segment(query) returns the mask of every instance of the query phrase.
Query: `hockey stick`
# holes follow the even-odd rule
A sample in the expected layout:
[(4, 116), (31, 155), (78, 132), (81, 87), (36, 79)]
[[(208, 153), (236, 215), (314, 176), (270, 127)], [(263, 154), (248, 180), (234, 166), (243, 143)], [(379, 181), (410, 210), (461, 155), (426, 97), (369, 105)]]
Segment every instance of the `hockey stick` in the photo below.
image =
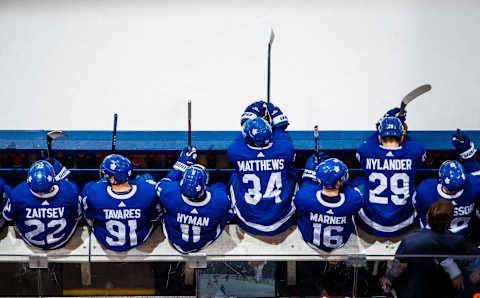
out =
[(431, 90), (431, 88), (432, 88), (430, 84), (426, 84), (418, 87), (410, 92), (402, 99), (399, 112), (398, 111), (397, 115), (402, 115), (407, 105), (416, 98), (425, 93)]
[(319, 161), (319, 152), (318, 139), (319, 135), (318, 130), (318, 125), (316, 125), (314, 126), (314, 130), (315, 148), (315, 163), (318, 163)]
[(47, 154), (48, 160), (52, 163), (53, 160), (52, 155), (52, 141), (58, 137), (67, 136), (64, 132), (60, 131), (51, 131), (46, 134), (47, 148)]
[(190, 146), (192, 145), (191, 138), (191, 107), (192, 103), (191, 100), (188, 100), (187, 107), (188, 105), (188, 116), (187, 133), (187, 138), (188, 150), (190, 151), (192, 147)]
[(114, 117), (113, 131), (112, 136), (112, 153), (115, 153), (116, 151), (116, 144), (117, 130), (117, 126), (118, 114), (116, 113), (115, 112)]
[(268, 45), (268, 49), (267, 68), (267, 102), (270, 103), (270, 85), (271, 79), (270, 81), (271, 75), (271, 49), (273, 44), (274, 38), (275, 37), (273, 29), (271, 27), (270, 32), (270, 37)]

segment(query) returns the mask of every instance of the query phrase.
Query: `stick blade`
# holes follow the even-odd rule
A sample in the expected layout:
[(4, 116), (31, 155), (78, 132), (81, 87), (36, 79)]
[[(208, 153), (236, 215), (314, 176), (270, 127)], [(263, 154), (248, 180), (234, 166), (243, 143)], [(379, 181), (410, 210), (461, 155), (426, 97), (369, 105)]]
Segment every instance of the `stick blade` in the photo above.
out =
[(273, 43), (275, 38), (275, 34), (274, 33), (273, 28), (270, 29), (270, 33), (269, 44), (270, 48)]
[(421, 95), (431, 90), (431, 88), (432, 88), (430, 84), (426, 84), (418, 87), (410, 92), (402, 99), (402, 103), (406, 105), (407, 105), (416, 98)]
[(58, 137), (67, 136), (63, 131), (55, 130), (57, 131), (51, 131), (46, 134), (48, 139), (52, 140), (58, 138)]

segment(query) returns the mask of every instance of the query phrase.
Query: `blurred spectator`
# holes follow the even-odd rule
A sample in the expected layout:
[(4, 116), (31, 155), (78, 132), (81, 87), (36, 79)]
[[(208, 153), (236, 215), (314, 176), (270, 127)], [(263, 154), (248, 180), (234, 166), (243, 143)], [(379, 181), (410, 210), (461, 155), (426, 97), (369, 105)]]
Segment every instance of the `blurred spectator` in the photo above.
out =
[[(452, 234), (447, 230), (453, 217), (453, 204), (445, 199), (441, 199), (430, 206), (427, 215), (427, 222), (432, 229), (421, 229), (405, 237), (401, 242), (397, 250), (395, 259), (381, 282), (385, 292), (390, 293), (394, 287), (398, 298), (406, 297), (411, 298), (417, 297), (421, 298), (430, 297), (455, 297), (456, 293), (463, 289), (463, 280), (460, 269), (451, 258), (441, 258), (447, 255), (454, 255), (465, 254), (467, 250), (463, 236)], [(408, 257), (408, 255), (425, 255), (425, 257)]]

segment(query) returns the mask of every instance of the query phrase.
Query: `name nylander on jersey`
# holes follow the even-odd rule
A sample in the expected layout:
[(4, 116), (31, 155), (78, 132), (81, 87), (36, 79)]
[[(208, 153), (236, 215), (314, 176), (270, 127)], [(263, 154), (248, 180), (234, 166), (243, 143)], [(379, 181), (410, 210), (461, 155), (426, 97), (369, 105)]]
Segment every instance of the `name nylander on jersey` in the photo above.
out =
[(53, 187), (53, 191), (48, 194), (33, 194), (25, 181), (12, 190), (3, 210), (3, 216), (6, 220), (15, 221), (16, 225), (18, 231), (25, 241), (31, 245), (45, 250), (61, 248), (69, 241), (75, 230), (78, 222), (81, 217), (81, 206), (79, 205), (78, 196), (79, 191), (76, 185), (64, 180), (60, 180)]
[(153, 185), (142, 180), (130, 180), (131, 191), (123, 193), (115, 193), (107, 182), (102, 181), (88, 184), (84, 187), (81, 196), (85, 217), (92, 226), (95, 237), (107, 248), (116, 251), (126, 251), (143, 243), (148, 237), (153, 230), (154, 224), (161, 216), (161, 210), (157, 196)]
[(435, 202), (443, 198), (451, 201), (454, 207), (454, 216), (449, 229), (452, 233), (459, 234), (464, 234), (467, 232), (471, 218), (474, 213), (475, 204), (480, 197), (480, 178), (467, 174), (464, 189), (453, 195), (449, 195), (443, 192), (441, 183), (436, 179), (430, 178), (422, 181), (416, 190), (413, 199), (414, 205), (420, 217), (420, 223), (422, 228), (427, 227), (426, 216), (429, 207)]
[(162, 180), (157, 186), (157, 194), (165, 211), (163, 226), (164, 232), (173, 247), (182, 253), (189, 253), (198, 251), (206, 247), (219, 237), (225, 226), (229, 222), (233, 216), (232, 204), (226, 193), (226, 186), (221, 183), (216, 183), (206, 189), (206, 195), (203, 201), (197, 202), (192, 201), (188, 198), (182, 195), (178, 181), (174, 181)]
[(297, 174), (291, 167), (295, 156), (293, 144), (285, 138), (275, 138), (268, 146), (261, 148), (249, 146), (244, 139), (237, 139), (227, 150), (228, 159), (234, 166), (236, 171), (232, 176), (229, 183), (230, 192), (238, 220), (238, 224), (245, 230), (255, 234), (273, 235), (286, 229), (291, 224), (289, 220), (294, 213), (294, 209), (291, 198), (295, 189)]
[(386, 148), (381, 145), (378, 140), (372, 139), (362, 144), (357, 151), (357, 158), (362, 165), (364, 170), (364, 176), (367, 181), (365, 197), (363, 206), (358, 215), (357, 224), (367, 232), (379, 236), (387, 237), (399, 235), (409, 229), (416, 219), (415, 212), (411, 200), (414, 190), (414, 180), (417, 170), (423, 163), (425, 159), (425, 152), (422, 145), (412, 140), (408, 140), (402, 143), (400, 147), (395, 149)]
[(321, 194), (321, 186), (309, 181), (305, 181), (295, 195), (294, 202), (297, 214), (297, 226), (300, 231), (305, 242), (310, 245), (322, 250), (329, 251), (333, 249), (342, 247), (349, 239), (354, 230), (353, 215), (361, 208), (362, 202), (362, 198), (359, 191), (349, 186), (342, 187), (339, 195), (334, 202), (330, 199)]

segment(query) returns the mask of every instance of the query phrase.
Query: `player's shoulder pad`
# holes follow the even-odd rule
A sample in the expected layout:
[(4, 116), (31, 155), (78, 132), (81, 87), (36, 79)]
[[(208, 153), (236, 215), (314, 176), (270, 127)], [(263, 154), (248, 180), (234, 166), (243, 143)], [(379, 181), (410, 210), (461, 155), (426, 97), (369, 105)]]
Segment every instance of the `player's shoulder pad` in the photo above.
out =
[(10, 199), (15, 201), (20, 200), (22, 200), (22, 198), (26, 197), (26, 194), (31, 194), (30, 189), (28, 186), (27, 182), (23, 181), (20, 183), (10, 191), (9, 197)]
[(79, 187), (73, 182), (66, 180), (60, 180), (55, 183), (59, 186), (60, 189), (65, 188), (63, 189), (67, 189), (71, 191), (75, 194), (78, 195), (79, 191)]
[(315, 182), (306, 180), (300, 186), (298, 190), (295, 195), (295, 200), (300, 201), (304, 200), (305, 199), (313, 198), (316, 196), (316, 192), (322, 189), (321, 186), (316, 183)]
[(438, 179), (432, 178), (428, 178), (421, 181), (416, 189), (417, 193), (424, 193), (430, 191), (435, 191), (436, 193), (436, 188), (438, 184)]
[(225, 193), (225, 195), (227, 191), (227, 187), (224, 183), (218, 182), (207, 187), (207, 191), (208, 190), (212, 193), (217, 193), (217, 192), (221, 193)]
[(176, 191), (179, 187), (179, 181), (173, 181), (168, 178), (164, 178), (159, 181), (154, 187), (157, 196), (161, 195), (164, 196), (169, 193), (173, 191)]
[(420, 154), (421, 154), (424, 152), (425, 152), (424, 146), (420, 143), (410, 138), (408, 140), (404, 141), (404, 146), (405, 146), (410, 150), (408, 151), (416, 152)]

